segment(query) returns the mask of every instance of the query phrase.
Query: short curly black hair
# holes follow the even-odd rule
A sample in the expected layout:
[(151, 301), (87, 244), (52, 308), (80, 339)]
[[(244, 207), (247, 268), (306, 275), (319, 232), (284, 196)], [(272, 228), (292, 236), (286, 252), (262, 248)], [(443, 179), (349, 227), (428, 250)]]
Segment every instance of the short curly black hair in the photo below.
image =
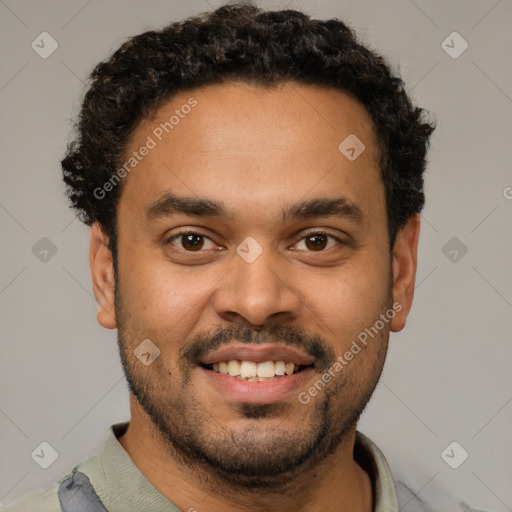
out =
[(115, 258), (116, 234), (116, 208), (122, 187), (114, 187), (110, 192), (99, 197), (95, 192), (105, 184), (122, 165), (121, 159), (128, 139), (138, 122), (151, 114), (175, 93), (230, 80), (239, 80), (267, 88), (286, 81), (331, 87), (345, 91), (357, 98), (370, 114), (380, 146), (381, 172), (385, 189), (389, 240), (392, 249), (398, 231), (413, 214), (420, 212), (424, 204), (423, 179), (430, 136), (435, 126), (425, 120), (424, 110), (412, 105), (400, 78), (394, 75), (382, 57), (358, 42), (353, 31), (338, 19), (318, 20), (296, 10), (266, 11), (247, 3), (225, 5), (213, 11), (173, 23), (158, 31), (148, 31), (129, 39), (107, 60), (98, 64), (90, 74), (90, 81), (75, 128), (75, 137), (68, 145), (65, 157), (61, 163), (68, 196), (79, 218), (89, 226), (98, 221), (107, 235)]

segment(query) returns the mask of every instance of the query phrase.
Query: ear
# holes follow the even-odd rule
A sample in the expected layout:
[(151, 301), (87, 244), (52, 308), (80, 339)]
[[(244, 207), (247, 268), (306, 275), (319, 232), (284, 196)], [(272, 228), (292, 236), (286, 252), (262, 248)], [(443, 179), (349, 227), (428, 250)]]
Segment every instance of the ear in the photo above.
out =
[(115, 305), (114, 306), (115, 292), (115, 284), (112, 254), (108, 245), (108, 237), (103, 230), (100, 223), (96, 222), (91, 226), (90, 256), (89, 260), (93, 286), (93, 291), (99, 306), (97, 317), (98, 322), (104, 327), (110, 329), (116, 328)]
[(397, 305), (395, 309), (396, 313), (395, 317), (391, 320), (391, 330), (396, 333), (405, 327), (407, 316), (411, 308), (414, 294), (416, 272), (417, 268), (417, 252), (420, 229), (420, 214), (416, 214), (398, 231), (393, 250), (393, 302)]

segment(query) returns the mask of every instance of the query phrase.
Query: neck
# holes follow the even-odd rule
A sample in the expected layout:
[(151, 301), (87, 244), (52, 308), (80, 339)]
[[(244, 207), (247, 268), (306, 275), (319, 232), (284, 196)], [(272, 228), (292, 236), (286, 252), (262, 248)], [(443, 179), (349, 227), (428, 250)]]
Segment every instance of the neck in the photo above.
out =
[(373, 508), (372, 484), (369, 476), (354, 459), (355, 427), (347, 432), (334, 453), (318, 465), (303, 470), (278, 489), (255, 488), (234, 486), (222, 480), (210, 471), (198, 465), (185, 464), (159, 437), (148, 421), (147, 416), (136, 407), (132, 407), (132, 417), (128, 429), (118, 440), (140, 471), (159, 492), (181, 510), (196, 512), (207, 510), (211, 512), (257, 512), (277, 509), (281, 512), (293, 512), (311, 510), (321, 510), (327, 512), (338, 510), (351, 510), (355, 512), (371, 512)]

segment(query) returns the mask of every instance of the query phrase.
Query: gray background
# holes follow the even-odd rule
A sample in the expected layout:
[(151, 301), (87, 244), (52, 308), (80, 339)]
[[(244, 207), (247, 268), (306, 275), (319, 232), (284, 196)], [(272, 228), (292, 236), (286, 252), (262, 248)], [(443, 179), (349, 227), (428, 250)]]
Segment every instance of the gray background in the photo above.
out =
[[(510, 383), (512, 295), (512, 187), (512, 72), (512, 4), (510, 0), (394, 1), (334, 1), (258, 2), (263, 7), (297, 7), (318, 17), (340, 17), (356, 29), (362, 39), (383, 53), (400, 71), (415, 101), (435, 114), (438, 125), (432, 143), (426, 189), (428, 201), (423, 217), (415, 304), (405, 331), (392, 336), (388, 361), (380, 384), (358, 428), (376, 441), (391, 462), (399, 463), (421, 497), (435, 486), (448, 488), (475, 506), (500, 512), (512, 509), (512, 387)], [(114, 331), (103, 330), (95, 321), (96, 310), (88, 268), (88, 229), (79, 223), (67, 206), (59, 165), (84, 88), (82, 82), (95, 64), (106, 57), (129, 36), (219, 5), (215, 0), (164, 1), (76, 0), (70, 1), (0, 0), (2, 62), (0, 79), (1, 131), (1, 177), (0, 210), (2, 257), (0, 281), (1, 332), (0, 385), (0, 502), (7, 503), (31, 489), (56, 481), (80, 461), (99, 450), (109, 425), (128, 418), (128, 395), (118, 358)], [(51, 56), (43, 60), (30, 46), (43, 30), (51, 34), (60, 46)], [(30, 456), (43, 440), (58, 450), (58, 459), (45, 471)], [(440, 455), (455, 440), (470, 454), (467, 461), (453, 470)], [(442, 42), (455, 30), (470, 44), (466, 51), (454, 59), (443, 49)], [(459, 52), (463, 41), (451, 38), (444, 44)], [(42, 253), (48, 243), (49, 238), (58, 252)], [(452, 461), (463, 453), (456, 447)]]

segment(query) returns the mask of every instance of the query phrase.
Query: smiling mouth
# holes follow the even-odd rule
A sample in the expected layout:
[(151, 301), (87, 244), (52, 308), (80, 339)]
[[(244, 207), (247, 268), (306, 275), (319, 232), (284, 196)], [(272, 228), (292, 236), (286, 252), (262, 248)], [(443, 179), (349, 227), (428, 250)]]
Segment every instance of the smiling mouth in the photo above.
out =
[(230, 376), (239, 380), (251, 382), (265, 382), (282, 379), (288, 376), (299, 373), (313, 365), (298, 365), (292, 362), (288, 362), (280, 360), (276, 361), (271, 361), (257, 362), (245, 360), (230, 360), (228, 361), (221, 361), (211, 364), (207, 364), (201, 363), (201, 367), (214, 372)]

